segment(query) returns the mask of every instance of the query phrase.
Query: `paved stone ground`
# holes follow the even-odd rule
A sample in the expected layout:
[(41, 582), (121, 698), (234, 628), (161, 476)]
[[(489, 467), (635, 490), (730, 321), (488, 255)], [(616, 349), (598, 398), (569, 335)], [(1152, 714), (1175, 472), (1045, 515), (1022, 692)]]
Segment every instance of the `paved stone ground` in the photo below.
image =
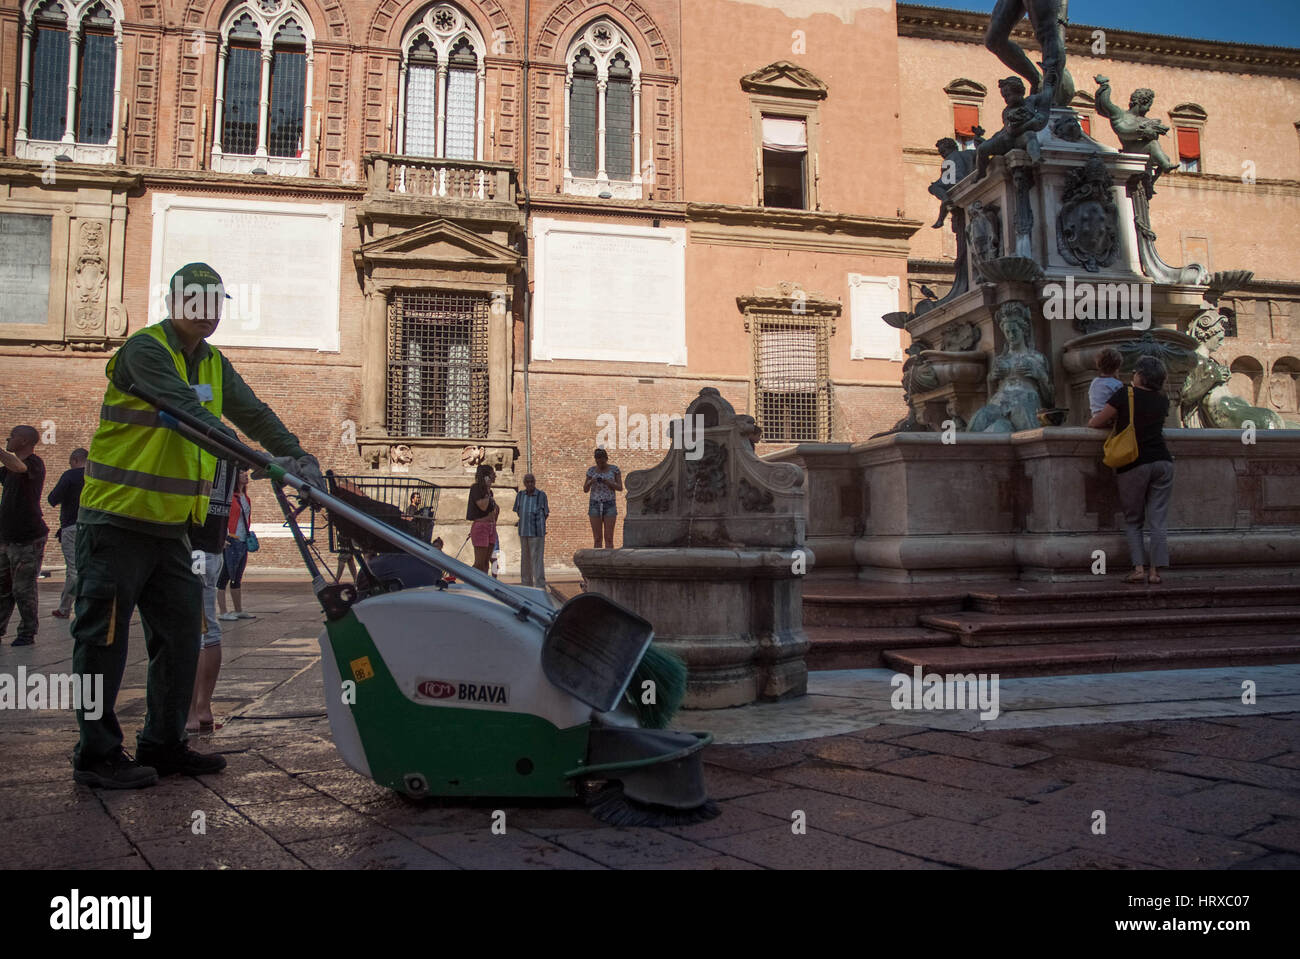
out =
[[(246, 583), (247, 605), (260, 616), (228, 628), (217, 713), (228, 725), (195, 745), (227, 754), (230, 765), (221, 776), (168, 778), (149, 790), (101, 793), (73, 784), (68, 757), (77, 729), (66, 711), (0, 713), (0, 867), (116, 869), (203, 868), (398, 868), (753, 869), (757, 868), (1300, 869), (1300, 711), (1209, 715), (1191, 719), (1125, 720), (1112, 704), (1103, 721), (975, 730), (892, 723), (790, 741), (761, 742), (739, 735), (706, 751), (706, 782), (724, 813), (705, 825), (658, 830), (606, 828), (575, 804), (413, 803), (346, 769), (331, 744), (316, 665), (320, 614), (307, 586)], [(33, 649), (0, 649), (0, 671), (70, 672), (71, 641), (64, 623), (47, 617), (58, 590), (44, 588), (42, 630)], [(143, 718), (144, 642), (137, 622), (119, 711), (130, 742)], [(855, 677), (825, 674), (831, 694)], [(490, 829), (497, 808), (507, 815), (504, 836)], [(710, 728), (709, 713), (694, 713), (686, 724)], [(204, 814), (206, 833), (194, 834), (196, 812)], [(1093, 833), (1099, 812), (1105, 816), (1105, 834)], [(756, 729), (773, 729), (770, 711)]]

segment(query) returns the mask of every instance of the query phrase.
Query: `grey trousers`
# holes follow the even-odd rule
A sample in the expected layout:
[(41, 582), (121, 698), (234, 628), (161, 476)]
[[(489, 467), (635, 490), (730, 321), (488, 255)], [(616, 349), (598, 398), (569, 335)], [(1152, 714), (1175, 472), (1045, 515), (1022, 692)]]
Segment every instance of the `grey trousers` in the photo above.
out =
[(73, 525), (64, 528), (60, 531), (59, 540), (66, 566), (65, 579), (58, 608), (60, 612), (68, 613), (72, 610), (76, 594), (77, 579), (76, 562), (76, 537), (77, 527)]
[(520, 536), (521, 550), (521, 561), (520, 572), (522, 585), (545, 589), (544, 558), (544, 547), (545, 537)]
[[(1174, 466), (1172, 462), (1160, 461), (1138, 466), (1116, 476), (1120, 502), (1125, 516), (1125, 533), (1130, 552), (1131, 561), (1134, 566), (1167, 567), (1169, 563), (1167, 540), (1167, 521), (1173, 486)], [(1143, 527), (1150, 536), (1150, 553), (1144, 551)]]

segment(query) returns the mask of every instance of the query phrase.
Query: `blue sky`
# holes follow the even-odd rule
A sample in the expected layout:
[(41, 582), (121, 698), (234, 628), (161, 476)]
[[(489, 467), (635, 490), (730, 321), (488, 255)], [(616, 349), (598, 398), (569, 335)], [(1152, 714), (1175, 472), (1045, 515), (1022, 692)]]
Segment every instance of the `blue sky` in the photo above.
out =
[[(1238, 0), (1226, 3), (1221, 0), (1072, 0), (1069, 5), (1069, 19), (1074, 23), (1200, 38), (1277, 46), (1300, 47), (1300, 0)], [(989, 13), (995, 0), (920, 0), (924, 5)]]

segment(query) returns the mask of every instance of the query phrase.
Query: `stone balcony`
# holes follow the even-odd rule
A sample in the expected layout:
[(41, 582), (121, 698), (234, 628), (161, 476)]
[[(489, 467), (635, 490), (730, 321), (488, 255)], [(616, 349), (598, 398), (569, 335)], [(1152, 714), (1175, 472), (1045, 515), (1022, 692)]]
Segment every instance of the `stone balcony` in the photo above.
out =
[(394, 216), (439, 217), (455, 220), (477, 220), (500, 223), (522, 223), (522, 217), (517, 202), (518, 184), (514, 166), (508, 163), (468, 161), (371, 153), (365, 158), (367, 191), (363, 202), (364, 215), (373, 218), (386, 218)]

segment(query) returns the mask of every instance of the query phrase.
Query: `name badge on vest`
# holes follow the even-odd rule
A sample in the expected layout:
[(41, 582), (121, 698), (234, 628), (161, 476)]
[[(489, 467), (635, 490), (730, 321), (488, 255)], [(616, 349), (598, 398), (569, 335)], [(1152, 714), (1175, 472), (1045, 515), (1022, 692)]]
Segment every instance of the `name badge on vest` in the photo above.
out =
[(214, 391), (211, 384), (202, 383), (191, 385), (197, 396), (199, 402), (210, 402), (214, 401)]

